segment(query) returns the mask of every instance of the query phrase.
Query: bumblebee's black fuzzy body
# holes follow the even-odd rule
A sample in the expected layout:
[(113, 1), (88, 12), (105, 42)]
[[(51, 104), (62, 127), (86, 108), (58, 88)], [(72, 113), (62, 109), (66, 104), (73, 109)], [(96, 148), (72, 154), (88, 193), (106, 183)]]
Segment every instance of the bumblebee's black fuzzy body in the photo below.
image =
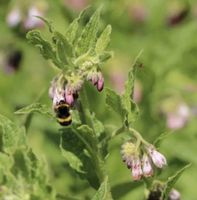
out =
[(63, 101), (59, 101), (61, 102), (57, 105), (56, 104), (55, 110), (58, 123), (63, 126), (67, 126), (71, 124), (72, 120), (72, 118), (70, 114), (70, 108), (68, 104)]

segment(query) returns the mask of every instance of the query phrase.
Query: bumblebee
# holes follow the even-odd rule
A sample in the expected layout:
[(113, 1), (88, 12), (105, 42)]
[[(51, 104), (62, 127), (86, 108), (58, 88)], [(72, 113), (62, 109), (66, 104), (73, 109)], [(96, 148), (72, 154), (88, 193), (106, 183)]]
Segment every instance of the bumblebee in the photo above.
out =
[(71, 124), (72, 120), (72, 118), (70, 112), (70, 107), (65, 101), (61, 100), (55, 107), (54, 110), (56, 114), (57, 120), (59, 123), (59, 124), (63, 126), (67, 126)]

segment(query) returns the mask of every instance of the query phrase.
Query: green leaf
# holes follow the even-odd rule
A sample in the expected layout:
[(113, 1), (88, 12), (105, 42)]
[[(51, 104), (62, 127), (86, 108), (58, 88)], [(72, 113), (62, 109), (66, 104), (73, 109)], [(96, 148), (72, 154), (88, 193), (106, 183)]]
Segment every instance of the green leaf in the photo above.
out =
[(105, 62), (113, 56), (113, 52), (104, 52), (99, 55), (99, 61), (102, 62), (100, 63)]
[(0, 153), (0, 168), (1, 168), (5, 171), (3, 172), (10, 170), (14, 162), (13, 163), (13, 158), (1, 152)]
[[(97, 188), (99, 187), (99, 180), (97, 175), (97, 171), (95, 169), (95, 165), (93, 159), (93, 152), (92, 145), (94, 144), (94, 140), (92, 135), (92, 131), (88, 126), (84, 125), (77, 129), (76, 129), (69, 127), (70, 128), (65, 128), (61, 130), (61, 142), (60, 147), (64, 157), (66, 154), (66, 158), (69, 163), (70, 166), (79, 174), (81, 178), (84, 178), (88, 180), (92, 187)], [(73, 156), (69, 159), (68, 157), (69, 155)], [(68, 152), (70, 153), (72, 154), (68, 154)]]
[(89, 21), (86, 25), (81, 34), (78, 40), (76, 51), (77, 51), (77, 55), (79, 56), (83, 54), (84, 54), (91, 49), (94, 49), (97, 35), (98, 30), (99, 26), (100, 18), (100, 9), (98, 9), (92, 16)]
[(26, 140), (25, 131), (24, 127), (19, 127), (17, 126), (11, 121), (7, 118), (2, 115), (0, 115), (0, 125), (2, 128), (3, 132), (2, 136), (3, 148), (4, 151), (9, 154), (13, 154), (16, 150), (17, 149), (22, 148), (23, 150), (26, 146)]
[(68, 40), (71, 44), (74, 44), (75, 40), (77, 39), (78, 33), (80, 29), (79, 24), (80, 20), (83, 20), (84, 16), (87, 12), (89, 8), (88, 6), (86, 9), (85, 7), (84, 11), (83, 9), (77, 18), (73, 20), (73, 21), (68, 27), (66, 31), (66, 34), (65, 35)]
[(92, 123), (94, 128), (94, 132), (95, 132), (97, 137), (99, 138), (101, 134), (105, 131), (105, 128), (101, 121), (100, 121), (96, 118), (95, 114), (93, 114), (91, 115)]
[(72, 152), (66, 151), (61, 147), (63, 146), (60, 146), (63, 157), (66, 159), (70, 166), (72, 168), (78, 172), (82, 173), (86, 173), (82, 170), (83, 164), (80, 159), (76, 156)]
[(185, 170), (191, 166), (191, 164), (189, 164), (185, 166), (174, 174), (173, 176), (169, 177), (167, 181), (165, 182), (164, 189), (162, 192), (162, 198), (160, 199), (167, 200), (168, 198), (168, 196), (172, 188), (177, 181)]
[(123, 95), (122, 96), (122, 103), (125, 109), (127, 110), (128, 114), (128, 122), (129, 124), (133, 122), (137, 116), (139, 112), (139, 110), (136, 104), (133, 100), (133, 94), (134, 88), (135, 76), (137, 67), (137, 62), (142, 52), (141, 50), (140, 52), (134, 60), (134, 61), (128, 75), (128, 79), (125, 85), (125, 90)]
[(40, 16), (36, 16), (34, 17), (38, 18), (44, 22), (47, 26), (49, 30), (49, 32), (53, 33), (54, 31), (54, 29), (52, 25), (52, 22), (50, 22), (46, 19)]
[(73, 57), (73, 52), (72, 47), (68, 40), (60, 33), (59, 32), (55, 32), (53, 38), (55, 40), (57, 49), (57, 54), (62, 63), (66, 64), (70, 64), (70, 58)]
[(37, 112), (41, 114), (45, 115), (49, 117), (53, 117), (54, 116), (50, 110), (49, 110), (47, 106), (39, 103), (34, 103), (21, 109), (15, 112), (15, 114), (28, 114), (32, 113)]
[(92, 199), (93, 200), (112, 200), (112, 198), (109, 190), (109, 186), (108, 177), (106, 177), (104, 181), (101, 185), (100, 187)]
[(96, 43), (96, 47), (95, 50), (97, 54), (102, 54), (103, 52), (107, 47), (110, 41), (111, 29), (112, 31), (111, 25), (108, 25), (101, 34)]
[(112, 90), (108, 88), (106, 88), (106, 104), (115, 112), (119, 115), (123, 122), (124, 122), (125, 118), (125, 116), (127, 112), (123, 107), (120, 95), (117, 94)]
[(74, 20), (73, 21), (69, 26), (66, 32), (66, 38), (68, 38), (68, 40), (69, 40), (71, 44), (73, 44), (76, 38), (78, 28), (79, 28), (78, 18)]
[(97, 139), (94, 134), (92, 129), (89, 126), (85, 125), (82, 125), (76, 129), (79, 131), (80, 136), (82, 136), (84, 140), (85, 140), (92, 150), (96, 152), (97, 150)]
[(63, 68), (63, 66), (61, 62), (56, 58), (56, 53), (55, 51), (49, 42), (43, 39), (39, 31), (35, 30), (31, 30), (33, 31), (29, 31), (26, 36), (30, 43), (39, 48), (42, 55), (45, 59), (49, 59), (50, 60), (59, 68)]

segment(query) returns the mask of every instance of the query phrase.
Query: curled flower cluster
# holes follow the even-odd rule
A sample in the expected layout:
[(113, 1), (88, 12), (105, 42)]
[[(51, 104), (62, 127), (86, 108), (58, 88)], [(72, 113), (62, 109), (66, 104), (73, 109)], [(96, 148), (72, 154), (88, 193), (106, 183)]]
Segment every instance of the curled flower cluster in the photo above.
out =
[(94, 86), (96, 86), (96, 87), (99, 92), (103, 90), (104, 84), (104, 78), (101, 72), (94, 69), (95, 70), (90, 71), (87, 75), (86, 79), (89, 81), (91, 81)]
[(96, 87), (98, 91), (102, 91), (102, 90), (104, 86), (104, 79), (102, 73), (97, 71), (89, 72), (87, 72), (89, 73), (84, 75), (82, 74), (78, 75), (74, 73), (71, 74), (67, 77), (66, 77), (62, 74), (57, 77), (55, 77), (51, 83), (51, 87), (49, 89), (49, 95), (53, 101), (53, 107), (54, 107), (59, 104), (60, 101), (64, 101), (65, 102), (70, 106), (72, 107), (77, 99), (78, 97), (79, 92), (81, 89), (83, 85), (84, 81), (84, 79), (91, 81)]
[(132, 173), (132, 176), (134, 180), (140, 180), (142, 176), (147, 177), (149, 177), (153, 175), (153, 163), (156, 167), (161, 168), (162, 168), (167, 164), (166, 159), (161, 153), (157, 151), (153, 145), (151, 145), (145, 148), (146, 150), (142, 153), (141, 153), (136, 145), (131, 142), (127, 142), (122, 145), (122, 147), (121, 152), (123, 161), (124, 161), (129, 169), (131, 169)]

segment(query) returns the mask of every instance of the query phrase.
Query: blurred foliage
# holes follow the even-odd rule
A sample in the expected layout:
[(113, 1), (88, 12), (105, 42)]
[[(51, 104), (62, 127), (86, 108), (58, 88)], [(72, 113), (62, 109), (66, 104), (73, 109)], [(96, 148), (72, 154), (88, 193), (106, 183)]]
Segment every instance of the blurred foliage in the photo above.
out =
[[(132, 62), (141, 49), (144, 49), (137, 73), (137, 79), (141, 86), (141, 99), (138, 103), (140, 110), (140, 115), (134, 126), (142, 133), (145, 138), (151, 142), (158, 136), (169, 129), (166, 122), (168, 113), (173, 111), (178, 104), (183, 102), (189, 107), (189, 116), (184, 127), (174, 130), (161, 144), (160, 150), (167, 156), (168, 166), (160, 176), (161, 180), (166, 180), (169, 175), (174, 173), (188, 162), (192, 163), (191, 167), (185, 172), (175, 186), (180, 192), (183, 199), (195, 200), (197, 195), (195, 184), (197, 177), (196, 171), (197, 163), (196, 153), (197, 149), (196, 143), (197, 137), (196, 131), (197, 99), (197, 61), (196, 57), (197, 49), (196, 35), (197, 31), (197, 4), (195, 0), (182, 1), (174, 0), (151, 0), (147, 1), (111, 0), (91, 0), (87, 1), (73, 0), (61, 1), (47, 0), (48, 10), (45, 17), (50, 20), (59, 31), (64, 32), (68, 26), (81, 9), (75, 2), (83, 2), (82, 6), (90, 4), (95, 8), (102, 6), (102, 25), (111, 24), (113, 29), (110, 49), (114, 49), (114, 57), (102, 68), (105, 72), (106, 84), (120, 92), (119, 87), (123, 85)], [(50, 81), (55, 73), (51, 65), (40, 56), (39, 52), (27, 43), (24, 34), (18, 34), (17, 30), (10, 29), (6, 21), (6, 16), (15, 3), (19, 4), (24, 1), (12, 1), (0, 0), (0, 24), (1, 28), (0, 37), (0, 89), (1, 93), (0, 100), (1, 113), (18, 123), (26, 124), (28, 120), (32, 121), (27, 133), (28, 143), (37, 154), (45, 156), (48, 164), (50, 181), (58, 193), (70, 197), (79, 196), (83, 199), (89, 199), (95, 192), (86, 181), (82, 180), (71, 170), (59, 151), (60, 136), (58, 133), (59, 125), (50, 119), (34, 113), (29, 120), (24, 117), (16, 117), (13, 113), (20, 108), (30, 104), (38, 99), (41, 103), (52, 106), (48, 96), (48, 89)], [(143, 199), (143, 185), (139, 183), (133, 183), (129, 172), (122, 163), (119, 150), (122, 140), (121, 136), (116, 138), (111, 142), (109, 150), (110, 154), (107, 159), (107, 166), (114, 199), (122, 200), (135, 199)], [(109, 122), (116, 122), (119, 116), (115, 113), (110, 111), (105, 105), (105, 92), (99, 95), (92, 86), (88, 85), (90, 104), (90, 109), (96, 113), (97, 118)], [(7, 63), (10, 53), (15, 50), (21, 50), (22, 58), (18, 70), (7, 70)], [(43, 26), (42, 31), (48, 37), (47, 28)]]

